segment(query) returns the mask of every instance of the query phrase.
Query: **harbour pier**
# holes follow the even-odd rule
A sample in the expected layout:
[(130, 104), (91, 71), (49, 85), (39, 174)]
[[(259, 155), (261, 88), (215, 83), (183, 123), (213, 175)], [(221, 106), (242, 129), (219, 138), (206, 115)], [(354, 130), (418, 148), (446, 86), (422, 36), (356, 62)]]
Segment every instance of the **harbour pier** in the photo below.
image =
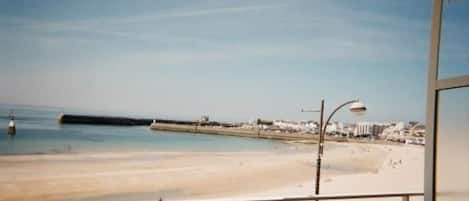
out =
[(164, 119), (136, 118), (125, 117), (107, 116), (83, 115), (69, 114), (60, 114), (58, 118), (59, 123), (64, 124), (78, 124), (101, 125), (107, 125), (130, 126), (149, 126), (153, 123), (171, 124), (175, 125), (198, 126), (214, 126), (229, 127), (233, 127), (233, 125), (229, 123), (218, 122), (214, 121), (208, 121), (204, 122), (196, 121), (174, 120), (168, 119)]

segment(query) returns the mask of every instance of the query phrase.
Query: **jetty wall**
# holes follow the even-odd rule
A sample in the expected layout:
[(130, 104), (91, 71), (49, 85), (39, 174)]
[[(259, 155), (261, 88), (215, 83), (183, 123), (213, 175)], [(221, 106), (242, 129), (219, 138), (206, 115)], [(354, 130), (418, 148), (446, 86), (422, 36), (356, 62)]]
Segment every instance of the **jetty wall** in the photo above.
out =
[(132, 126), (145, 125), (149, 125), (153, 122), (152, 121), (151, 119), (137, 119), (124, 117), (102, 116), (81, 115), (65, 114), (61, 114), (58, 119), (59, 123), (66, 124), (81, 124), (104, 125), (115, 125)]
[(182, 132), (197, 133), (219, 135), (234, 136), (243, 137), (260, 138), (278, 140), (299, 141), (306, 140), (317, 141), (317, 135), (306, 134), (294, 133), (280, 133), (247, 129), (238, 128), (232, 127), (214, 127), (210, 126), (188, 125), (183, 125), (160, 123), (154, 123), (149, 127), (154, 130), (170, 131), (177, 132)]
[(179, 125), (184, 125), (193, 126), (197, 125), (206, 126), (212, 126), (231, 127), (235, 126), (233, 124), (220, 122), (210, 121), (206, 122), (190, 121), (179, 120), (161, 119), (156, 119), (134, 118), (125, 117), (105, 116), (82, 115), (68, 114), (60, 114), (58, 118), (59, 123), (64, 124), (79, 124), (102, 125), (110, 125), (133, 126), (150, 126), (154, 122), (159, 123)]

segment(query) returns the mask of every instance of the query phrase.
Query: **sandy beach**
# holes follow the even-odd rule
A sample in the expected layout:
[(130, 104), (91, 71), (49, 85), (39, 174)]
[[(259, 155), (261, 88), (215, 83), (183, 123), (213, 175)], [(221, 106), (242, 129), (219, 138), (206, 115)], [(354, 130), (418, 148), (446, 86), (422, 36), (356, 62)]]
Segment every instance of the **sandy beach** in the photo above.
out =
[[(157, 200), (162, 197), (166, 200), (238, 200), (312, 195), (314, 187), (313, 180), (315, 173), (315, 146), (304, 146), (298, 145), (289, 150), (257, 152), (127, 152), (37, 155), (20, 155), (0, 156), (0, 200), (40, 200), (53, 201), (72, 200), (83, 201), (106, 200)], [(423, 192), (423, 168), (424, 148), (418, 146), (353, 143), (338, 143), (332, 142), (327, 144), (324, 160), (321, 194), (411, 192)]]

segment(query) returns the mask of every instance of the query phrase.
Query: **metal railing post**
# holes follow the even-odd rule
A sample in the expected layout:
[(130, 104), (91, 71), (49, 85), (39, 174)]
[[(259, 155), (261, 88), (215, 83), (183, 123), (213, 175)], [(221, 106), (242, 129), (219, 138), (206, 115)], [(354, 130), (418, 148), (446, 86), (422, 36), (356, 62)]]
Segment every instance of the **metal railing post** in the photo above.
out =
[(402, 196), (402, 201), (410, 201), (410, 196), (409, 195), (406, 195)]

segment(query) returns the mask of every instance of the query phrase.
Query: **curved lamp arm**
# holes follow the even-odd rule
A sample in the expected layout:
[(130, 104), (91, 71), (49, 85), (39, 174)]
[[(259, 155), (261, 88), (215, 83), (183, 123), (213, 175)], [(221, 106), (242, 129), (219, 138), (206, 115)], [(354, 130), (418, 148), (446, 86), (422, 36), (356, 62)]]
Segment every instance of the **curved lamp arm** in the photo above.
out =
[(326, 122), (325, 123), (322, 133), (324, 133), (325, 135), (326, 129), (327, 127), (334, 114), (340, 109), (347, 105), (357, 102), (359, 102), (359, 100), (353, 100), (346, 102), (341, 105), (338, 106), (329, 116)]

